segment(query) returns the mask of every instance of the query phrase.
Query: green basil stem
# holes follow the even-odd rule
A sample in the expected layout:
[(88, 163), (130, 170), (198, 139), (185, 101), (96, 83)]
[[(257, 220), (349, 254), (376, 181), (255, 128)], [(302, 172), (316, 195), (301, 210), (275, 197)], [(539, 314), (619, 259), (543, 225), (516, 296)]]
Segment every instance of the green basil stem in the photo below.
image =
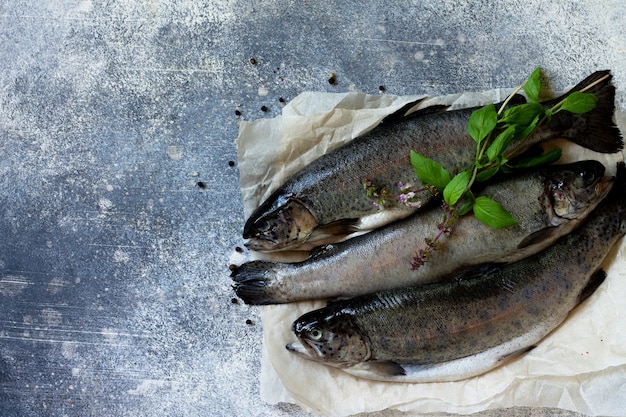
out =
[(511, 93), (508, 96), (505, 100), (497, 113), (498, 117), (499, 116), (501, 115), (508, 104), (517, 93), (522, 90), (525, 84), (525, 82), (519, 86)]

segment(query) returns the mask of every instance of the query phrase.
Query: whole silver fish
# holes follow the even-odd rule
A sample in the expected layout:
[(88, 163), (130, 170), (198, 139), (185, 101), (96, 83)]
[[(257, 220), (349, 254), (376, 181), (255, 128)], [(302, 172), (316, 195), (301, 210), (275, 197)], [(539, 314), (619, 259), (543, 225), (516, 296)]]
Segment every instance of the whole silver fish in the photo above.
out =
[(626, 232), (626, 170), (621, 162), (613, 189), (582, 226), (547, 249), (521, 261), (503, 266), (485, 265), (447, 282), (387, 291), (331, 303), (321, 309), (304, 314), (291, 325), (299, 341), (287, 345), (287, 349), (309, 359), (337, 367), (357, 376), (376, 380), (418, 382), (459, 380), (486, 372), (512, 357), (530, 349), (565, 320), (569, 312), (589, 296), (602, 282), (607, 274), (599, 267), (610, 249)]
[(414, 271), (410, 271), (411, 262), (426, 238), (435, 234), (443, 212), (439, 207), (434, 207), (409, 218), (363, 235), (328, 247), (303, 262), (289, 263), (254, 261), (242, 264), (231, 273), (237, 295), (249, 304), (270, 304), (312, 299), (345, 298), (381, 290), (435, 281), (455, 271), (488, 262), (511, 262), (521, 259), (549, 246), (561, 236), (569, 233), (591, 212), (610, 189), (609, 177), (604, 177), (605, 167), (598, 161), (584, 161), (566, 165), (550, 166), (505, 177), (502, 181), (487, 187), (479, 194), (495, 198), (519, 221), (516, 226), (495, 230), (485, 226), (471, 215), (458, 219), (451, 235), (443, 240), (439, 249), (432, 253), (431, 260)]
[[(416, 211), (418, 207), (393, 206), (382, 209), (374, 207), (363, 186), (365, 179), (393, 193), (399, 181), (421, 187), (420, 183), (410, 162), (410, 151), (414, 150), (437, 161), (454, 175), (474, 162), (475, 144), (465, 131), (472, 109), (442, 111), (438, 108), (427, 108), (404, 117), (407, 108), (403, 108), (370, 132), (319, 158), (290, 178), (254, 211), (245, 224), (243, 234), (247, 247), (257, 251), (306, 250), (325, 244), (339, 242), (355, 232), (363, 233), (407, 216)], [(566, 138), (597, 152), (614, 153), (624, 146), (620, 134), (612, 120), (614, 109), (614, 87), (610, 84), (611, 76), (609, 71), (595, 72), (569, 92), (577, 91), (593, 85), (587, 92), (595, 94), (598, 100), (595, 109), (582, 115), (560, 112), (524, 142), (528, 148), (549, 138)], [(420, 193), (422, 206), (431, 198), (429, 193)], [(551, 107), (563, 97), (544, 104)]]

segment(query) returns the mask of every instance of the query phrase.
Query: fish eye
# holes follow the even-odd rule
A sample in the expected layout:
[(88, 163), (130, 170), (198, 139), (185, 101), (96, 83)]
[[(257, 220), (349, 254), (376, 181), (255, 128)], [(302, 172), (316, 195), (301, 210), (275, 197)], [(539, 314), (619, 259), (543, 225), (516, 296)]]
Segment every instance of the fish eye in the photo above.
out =
[(589, 171), (584, 171), (579, 173), (579, 174), (583, 181), (585, 185), (590, 185), (594, 183), (596, 178), (596, 177), (594, 173)]
[(270, 230), (271, 226), (270, 222), (266, 219), (260, 221), (256, 224), (257, 230), (261, 232), (266, 232)]
[(310, 330), (309, 335), (313, 340), (318, 341), (322, 338), (323, 334), (322, 330), (314, 327)]

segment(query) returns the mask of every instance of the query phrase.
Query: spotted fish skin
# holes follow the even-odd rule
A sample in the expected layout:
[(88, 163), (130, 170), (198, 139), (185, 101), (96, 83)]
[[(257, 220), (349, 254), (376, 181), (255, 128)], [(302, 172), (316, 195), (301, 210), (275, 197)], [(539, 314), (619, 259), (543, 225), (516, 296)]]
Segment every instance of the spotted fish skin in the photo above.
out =
[[(287, 349), (306, 358), (338, 367), (359, 377), (387, 381), (424, 382), (457, 380), (480, 374), (497, 366), (507, 359), (531, 348), (566, 319), (570, 311), (591, 295), (607, 275), (599, 267), (614, 244), (626, 234), (626, 170), (620, 162), (614, 188), (588, 218), (585, 224), (547, 249), (529, 258), (506, 265), (487, 264), (456, 277), (450, 281), (381, 292), (330, 303), (326, 307), (304, 314), (291, 325), (298, 342), (287, 345)], [(367, 352), (357, 357), (340, 351)]]
[[(390, 207), (383, 210), (373, 206), (362, 185), (367, 180), (394, 193), (398, 182), (409, 183), (418, 188), (422, 185), (409, 161), (411, 149), (437, 161), (454, 175), (474, 162), (475, 144), (466, 133), (466, 125), (474, 108), (448, 111), (427, 108), (406, 116), (401, 113), (395, 114), (371, 131), (320, 157), (289, 179), (255, 210), (245, 223), (243, 236), (249, 249), (268, 252), (283, 250), (308, 250), (314, 247), (343, 240), (357, 232), (366, 232), (408, 216), (420, 207)], [(600, 71), (589, 76), (566, 94), (594, 85), (588, 92), (595, 94), (598, 99), (596, 107), (591, 112), (579, 115), (563, 112), (559, 112), (527, 139), (524, 146), (528, 148), (551, 138), (566, 138), (597, 152), (614, 153), (624, 147), (621, 135), (613, 121), (615, 88), (610, 84), (611, 76), (608, 71)], [(429, 193), (422, 193), (415, 199), (421, 208), (432, 198)], [(544, 104), (550, 107), (563, 97)]]

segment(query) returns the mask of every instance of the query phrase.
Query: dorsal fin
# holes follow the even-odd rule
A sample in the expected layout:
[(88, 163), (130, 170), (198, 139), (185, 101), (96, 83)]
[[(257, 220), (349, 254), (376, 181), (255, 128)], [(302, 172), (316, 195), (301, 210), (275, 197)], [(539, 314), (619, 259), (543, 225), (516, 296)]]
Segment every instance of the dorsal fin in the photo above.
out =
[(402, 376), (406, 375), (406, 371), (399, 363), (388, 360), (372, 360), (359, 363), (347, 369), (349, 373), (362, 377), (377, 380), (377, 379), (386, 378), (397, 376)]
[(548, 227), (534, 232), (525, 237), (518, 245), (517, 248), (520, 249), (537, 244), (547, 239), (553, 239), (554, 235), (558, 232), (558, 227)]

